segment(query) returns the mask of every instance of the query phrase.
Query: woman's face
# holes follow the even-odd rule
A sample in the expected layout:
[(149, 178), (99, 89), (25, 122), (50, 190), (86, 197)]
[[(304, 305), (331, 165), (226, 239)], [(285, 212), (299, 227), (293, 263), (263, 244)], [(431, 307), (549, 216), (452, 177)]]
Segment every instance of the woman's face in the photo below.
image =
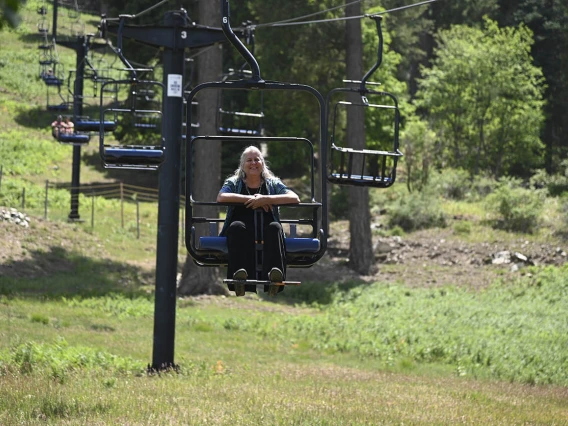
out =
[(246, 155), (244, 163), (244, 172), (247, 177), (252, 176), (260, 176), (263, 170), (263, 165), (260, 152), (256, 150), (250, 150)]

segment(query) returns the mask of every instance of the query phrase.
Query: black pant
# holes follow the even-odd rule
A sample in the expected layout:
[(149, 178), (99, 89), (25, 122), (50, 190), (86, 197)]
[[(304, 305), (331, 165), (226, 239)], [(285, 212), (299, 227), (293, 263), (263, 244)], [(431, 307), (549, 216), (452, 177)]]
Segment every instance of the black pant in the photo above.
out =
[[(248, 274), (248, 279), (253, 279), (268, 280), (268, 274), (272, 268), (278, 268), (283, 272), (284, 278), (286, 273), (284, 233), (281, 224), (277, 222), (272, 222), (263, 228), (263, 236), (264, 242), (261, 258), (255, 259), (258, 255), (255, 249), (255, 229), (247, 229), (245, 222), (240, 221), (236, 221), (231, 223), (226, 233), (228, 250), (228, 265), (227, 278), (232, 279), (235, 272), (242, 268), (246, 269)], [(259, 271), (256, 270), (257, 259), (259, 264)]]

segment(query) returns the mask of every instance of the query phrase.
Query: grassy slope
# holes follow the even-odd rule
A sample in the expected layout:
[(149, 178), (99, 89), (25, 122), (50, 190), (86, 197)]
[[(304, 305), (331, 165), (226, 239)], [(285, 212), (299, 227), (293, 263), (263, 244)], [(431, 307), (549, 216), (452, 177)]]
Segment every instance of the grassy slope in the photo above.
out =
[[(567, 421), (566, 388), (554, 386), (533, 386), (455, 377), (468, 372), (440, 363), (419, 364), (409, 355), (395, 358), (393, 362), (341, 347), (349, 343), (349, 336), (354, 336), (352, 318), (362, 315), (369, 319), (369, 312), (345, 303), (327, 311), (295, 308), (263, 301), (231, 298), (180, 301), (177, 314), (176, 357), (182, 373), (149, 378), (141, 373), (152, 355), (153, 305), (153, 277), (143, 269), (122, 262), (127, 259), (152, 264), (155, 229), (149, 228), (147, 238), (138, 242), (126, 231), (117, 231), (118, 218), (111, 216), (106, 224), (90, 232), (88, 225), (46, 222), (33, 217), (31, 230), (16, 229), (0, 222), (1, 244), (10, 258), (0, 260), (0, 332), (0, 424), (34, 424), (42, 420), (52, 424), (379, 424), (562, 424)], [(45, 89), (37, 78), (36, 60), (36, 40), (29, 35), (35, 28), (34, 3), (29, 1), (25, 24), (16, 32), (0, 33), (3, 66), (0, 70), (0, 149), (17, 139), (18, 153), (1, 153), (7, 175), (2, 183), (41, 188), (45, 179), (68, 183), (70, 175), (70, 149), (51, 142), (48, 125), (53, 115), (44, 112)], [(412, 325), (412, 311), (418, 312), (425, 306), (403, 302), (415, 299), (425, 303), (433, 298), (416, 290), (407, 298), (402, 288), (392, 287), (406, 318), (392, 347), (405, 344), (405, 324)], [(103, 181), (114, 178), (89, 161), (82, 166), (82, 182)], [(368, 298), (364, 303), (379, 303), (388, 299), (379, 285), (375, 288), (378, 299)], [(533, 324), (549, 325), (545, 309)], [(335, 329), (330, 344), (319, 338)], [(147, 223), (155, 222), (155, 214), (148, 210)], [(333, 328), (325, 327), (324, 315), (333, 321)], [(396, 310), (383, 310), (382, 315), (398, 315)], [(67, 200), (63, 200), (61, 209), (64, 216)], [(74, 58), (61, 58), (71, 65)], [(30, 83), (23, 86), (21, 75)], [(444, 334), (443, 327), (433, 331)]]

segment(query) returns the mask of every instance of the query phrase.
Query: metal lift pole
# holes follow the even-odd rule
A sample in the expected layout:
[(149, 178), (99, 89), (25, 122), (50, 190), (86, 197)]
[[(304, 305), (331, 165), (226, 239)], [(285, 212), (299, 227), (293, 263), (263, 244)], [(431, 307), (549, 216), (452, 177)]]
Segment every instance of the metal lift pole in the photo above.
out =
[[(79, 36), (75, 47), (76, 53), (76, 77), (74, 82), (73, 101), (73, 116), (75, 120), (83, 114), (83, 99), (85, 60), (87, 52), (88, 36)], [(78, 143), (73, 146), (72, 167), (71, 194), (71, 210), (68, 216), (69, 221), (80, 221), (79, 208), (80, 170), (81, 162), (81, 147)]]
[[(163, 109), (163, 135), (165, 142), (165, 161), (159, 170), (159, 188), (158, 229), (156, 263), (155, 313), (152, 369), (160, 369), (173, 367), (175, 334), (178, 241), (178, 230), (180, 199), (181, 158), (180, 153), (181, 147), (183, 104), (183, 81), (185, 57), (183, 44), (175, 41), (172, 49), (165, 49), (163, 54), (164, 80)], [(165, 26), (174, 28), (174, 35), (176, 27), (184, 27), (189, 24), (186, 14), (179, 11), (167, 12), (164, 19)]]
[[(162, 134), (165, 148), (165, 160), (159, 170), (159, 194), (156, 269), (155, 303), (153, 353), (152, 363), (149, 367), (155, 371), (175, 367), (174, 357), (178, 246), (180, 194), (182, 122), (183, 116), (183, 93), (184, 49), (195, 49), (209, 46), (227, 41), (221, 28), (210, 27), (196, 24), (190, 21), (184, 9), (166, 13), (164, 19), (165, 25), (157, 26), (132, 26), (124, 25), (121, 29), (122, 37), (132, 39), (148, 45), (163, 48), (164, 84), (165, 88), (163, 96)], [(118, 30), (118, 25), (113, 23), (107, 28), (110, 33)]]
[(54, 0), (53, 3), (53, 12), (52, 31), (52, 39), (55, 40), (57, 32), (57, 28), (58, 10), (58, 0)]

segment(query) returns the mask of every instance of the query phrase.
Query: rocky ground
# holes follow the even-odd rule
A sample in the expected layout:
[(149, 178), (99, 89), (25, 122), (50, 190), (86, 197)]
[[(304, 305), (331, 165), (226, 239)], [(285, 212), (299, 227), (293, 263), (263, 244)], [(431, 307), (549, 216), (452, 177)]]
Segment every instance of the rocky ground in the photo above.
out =
[[(347, 280), (398, 282), (415, 287), (453, 285), (481, 288), (500, 278), (508, 280), (529, 273), (528, 265), (563, 265), (567, 260), (568, 242), (560, 240), (539, 242), (522, 235), (510, 237), (507, 241), (483, 241), (483, 237), (474, 239), (481, 242), (472, 242), (457, 235), (450, 228), (419, 231), (404, 236), (374, 237), (375, 270), (372, 275), (362, 276), (348, 268), (349, 235), (347, 222), (337, 222), (333, 225), (326, 255), (313, 268), (289, 269), (288, 278), (292, 280), (324, 282)], [(32, 218), (4, 208), (0, 222), (0, 277), (4, 275), (27, 277), (43, 274), (49, 274), (72, 266), (63, 259), (64, 253), (77, 252), (90, 257), (99, 258), (108, 256), (95, 235), (73, 231), (74, 224), (45, 222), (39, 218)], [(153, 258), (146, 262), (136, 262), (136, 266), (149, 269), (155, 266)]]
[(391, 282), (401, 282), (414, 287), (454, 285), (478, 288), (488, 285), (498, 278), (511, 279), (529, 273), (527, 266), (536, 265), (561, 265), (568, 261), (568, 244), (557, 241), (551, 241), (544, 243), (531, 241), (520, 236), (507, 242), (494, 241), (476, 242), (468, 242), (456, 236), (450, 228), (418, 231), (404, 236), (380, 237), (374, 238), (375, 272), (368, 276), (360, 276), (348, 268), (349, 234), (347, 230), (348, 223), (336, 223), (334, 231), (328, 241), (329, 248), (325, 257), (310, 269), (300, 270), (290, 270), (289, 276), (297, 279), (310, 280), (337, 281), (339, 276), (345, 280), (355, 280)]

